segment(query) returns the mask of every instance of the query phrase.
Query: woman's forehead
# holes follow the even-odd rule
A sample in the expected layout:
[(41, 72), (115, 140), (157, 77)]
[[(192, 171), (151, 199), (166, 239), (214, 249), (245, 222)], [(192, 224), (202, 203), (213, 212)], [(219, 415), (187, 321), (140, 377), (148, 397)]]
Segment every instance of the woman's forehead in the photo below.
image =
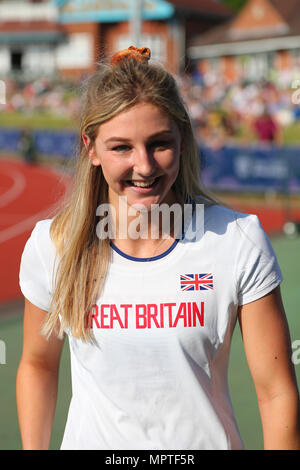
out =
[(131, 135), (137, 135), (144, 136), (166, 132), (174, 133), (178, 133), (178, 127), (174, 120), (163, 110), (156, 105), (142, 102), (124, 110), (99, 126), (98, 133), (98, 137), (105, 139), (112, 134), (116, 136), (128, 137)]

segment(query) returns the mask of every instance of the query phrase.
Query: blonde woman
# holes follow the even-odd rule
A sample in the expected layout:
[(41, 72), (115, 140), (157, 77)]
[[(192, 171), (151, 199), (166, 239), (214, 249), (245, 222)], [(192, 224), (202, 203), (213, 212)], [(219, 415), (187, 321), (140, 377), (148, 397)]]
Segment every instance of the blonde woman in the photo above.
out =
[(299, 449), (298, 393), (291, 357), (289, 333), (280, 294), (281, 273), (273, 250), (256, 216), (238, 213), (217, 203), (204, 191), (199, 182), (198, 154), (189, 118), (178, 92), (174, 78), (160, 66), (149, 62), (150, 49), (132, 47), (117, 54), (88, 80), (83, 100), (80, 149), (72, 196), (64, 208), (53, 218), (38, 222), (25, 246), (20, 266), (20, 284), (25, 300), (23, 351), (17, 375), (17, 401), (20, 430), (24, 449), (48, 449), (56, 401), (59, 362), (64, 336), (69, 336), (72, 372), (72, 398), (61, 449), (243, 449), (243, 444), (235, 420), (228, 391), (227, 372), (231, 338), (237, 317), (240, 323), (247, 357), (256, 389), (263, 427), (265, 449)]

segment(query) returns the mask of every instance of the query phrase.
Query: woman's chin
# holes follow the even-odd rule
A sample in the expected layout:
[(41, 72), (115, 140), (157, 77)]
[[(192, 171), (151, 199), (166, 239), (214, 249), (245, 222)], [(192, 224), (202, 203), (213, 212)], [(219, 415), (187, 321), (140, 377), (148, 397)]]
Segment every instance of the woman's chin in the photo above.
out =
[(153, 198), (154, 199), (150, 198), (153, 200), (149, 201), (128, 201), (128, 205), (135, 211), (144, 214), (148, 213), (154, 210), (154, 208), (156, 208), (159, 203), (159, 199)]

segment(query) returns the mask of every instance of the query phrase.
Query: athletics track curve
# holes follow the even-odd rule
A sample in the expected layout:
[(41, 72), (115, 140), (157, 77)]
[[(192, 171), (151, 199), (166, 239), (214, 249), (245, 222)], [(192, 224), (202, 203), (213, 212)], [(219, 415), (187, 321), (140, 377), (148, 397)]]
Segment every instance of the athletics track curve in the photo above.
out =
[(0, 158), (0, 258), (1, 262), (0, 277), (0, 302), (7, 302), (22, 297), (19, 285), (19, 268), (21, 255), (27, 239), (38, 220), (52, 217), (59, 203), (71, 185), (71, 177), (47, 166), (41, 165), (30, 165), (18, 159)]

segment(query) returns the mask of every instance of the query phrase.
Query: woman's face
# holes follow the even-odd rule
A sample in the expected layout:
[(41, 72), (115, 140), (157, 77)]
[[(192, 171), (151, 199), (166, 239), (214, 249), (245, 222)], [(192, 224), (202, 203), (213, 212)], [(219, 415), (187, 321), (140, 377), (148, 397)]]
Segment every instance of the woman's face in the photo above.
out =
[(180, 165), (181, 143), (181, 136), (176, 123), (157, 107), (149, 103), (140, 103), (126, 110), (100, 126), (93, 148), (89, 151), (89, 155), (94, 165), (101, 165), (104, 176), (109, 188), (109, 202), (118, 207), (118, 196), (126, 196), (128, 205), (138, 208), (141, 204), (147, 210), (151, 210), (151, 205), (165, 203), (171, 204), (176, 202), (175, 194), (171, 188), (177, 177)]

